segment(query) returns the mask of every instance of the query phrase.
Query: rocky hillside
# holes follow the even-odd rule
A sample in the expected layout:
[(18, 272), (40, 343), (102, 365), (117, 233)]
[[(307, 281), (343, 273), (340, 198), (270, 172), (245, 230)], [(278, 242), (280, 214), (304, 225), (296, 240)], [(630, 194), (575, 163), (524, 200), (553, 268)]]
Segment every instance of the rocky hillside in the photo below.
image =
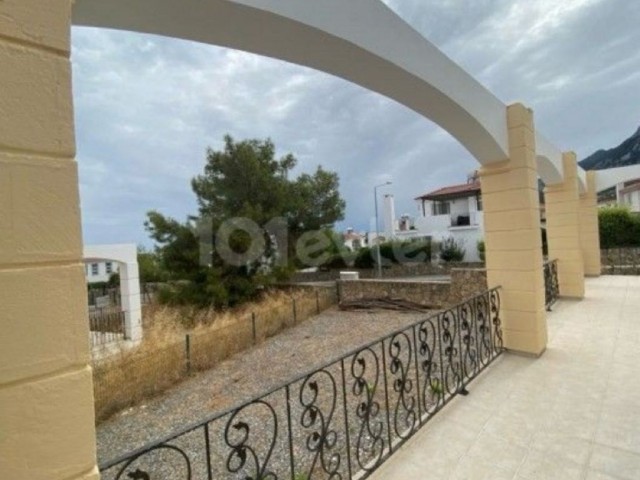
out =
[(608, 150), (599, 150), (578, 163), (586, 170), (596, 170), (640, 164), (640, 127), (634, 134), (616, 147)]

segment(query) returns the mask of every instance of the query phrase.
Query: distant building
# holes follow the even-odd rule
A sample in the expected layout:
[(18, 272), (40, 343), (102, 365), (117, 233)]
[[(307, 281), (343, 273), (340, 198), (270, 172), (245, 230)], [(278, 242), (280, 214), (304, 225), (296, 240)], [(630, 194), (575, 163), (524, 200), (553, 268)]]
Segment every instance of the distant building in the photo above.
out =
[(368, 241), (367, 234), (354, 231), (350, 226), (343, 235), (344, 246), (351, 251), (355, 251), (368, 245)]
[(87, 283), (108, 282), (112, 274), (118, 272), (118, 262), (110, 261), (85, 261), (85, 276)]
[(622, 183), (616, 186), (616, 200), (618, 204), (628, 206), (632, 212), (640, 213), (640, 179), (636, 179), (631, 181)]
[(465, 184), (449, 185), (427, 193), (415, 198), (418, 209), (418, 215), (414, 218), (407, 214), (402, 215), (399, 219), (395, 219), (394, 195), (386, 195), (384, 199), (384, 214), (385, 236), (399, 240), (427, 238), (437, 242), (452, 237), (466, 250), (465, 261), (479, 261), (477, 249), (477, 242), (483, 238), (484, 234), (481, 189), (477, 176), (473, 173)]

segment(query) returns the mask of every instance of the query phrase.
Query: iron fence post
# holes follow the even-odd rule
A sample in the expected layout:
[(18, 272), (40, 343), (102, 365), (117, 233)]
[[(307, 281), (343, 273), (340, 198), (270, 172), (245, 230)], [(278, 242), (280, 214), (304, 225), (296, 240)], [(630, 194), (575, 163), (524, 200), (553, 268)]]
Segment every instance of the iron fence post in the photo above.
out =
[(186, 365), (186, 373), (190, 375), (191, 369), (191, 355), (190, 338), (190, 334), (186, 334), (185, 337), (185, 343)]
[(255, 312), (252, 312), (251, 315), (252, 326), (253, 344), (255, 345), (257, 341), (256, 334), (256, 317)]
[(296, 302), (295, 298), (292, 298), (292, 302), (293, 320), (293, 324), (294, 326), (297, 322)]

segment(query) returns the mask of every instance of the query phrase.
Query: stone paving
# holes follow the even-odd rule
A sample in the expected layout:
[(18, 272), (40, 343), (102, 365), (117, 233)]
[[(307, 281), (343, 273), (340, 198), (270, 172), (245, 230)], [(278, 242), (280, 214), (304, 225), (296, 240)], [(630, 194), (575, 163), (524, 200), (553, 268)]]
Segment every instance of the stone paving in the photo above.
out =
[(585, 300), (579, 301), (560, 300), (549, 315), (549, 343), (547, 351), (537, 360), (506, 353), (469, 386), (470, 394), (466, 397), (458, 397), (400, 449), (369, 478), (376, 480), (439, 480), (443, 479), (522, 480), (640, 480), (640, 292), (640, 276), (603, 276), (587, 280)]

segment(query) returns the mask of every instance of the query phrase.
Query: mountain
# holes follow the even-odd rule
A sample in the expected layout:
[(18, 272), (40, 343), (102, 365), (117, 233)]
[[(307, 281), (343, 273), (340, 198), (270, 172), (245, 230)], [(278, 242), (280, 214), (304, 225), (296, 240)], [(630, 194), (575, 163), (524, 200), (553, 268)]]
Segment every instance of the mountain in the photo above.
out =
[(608, 150), (599, 150), (588, 157), (579, 162), (580, 166), (586, 170), (596, 170), (640, 164), (640, 127), (634, 134), (616, 147)]

